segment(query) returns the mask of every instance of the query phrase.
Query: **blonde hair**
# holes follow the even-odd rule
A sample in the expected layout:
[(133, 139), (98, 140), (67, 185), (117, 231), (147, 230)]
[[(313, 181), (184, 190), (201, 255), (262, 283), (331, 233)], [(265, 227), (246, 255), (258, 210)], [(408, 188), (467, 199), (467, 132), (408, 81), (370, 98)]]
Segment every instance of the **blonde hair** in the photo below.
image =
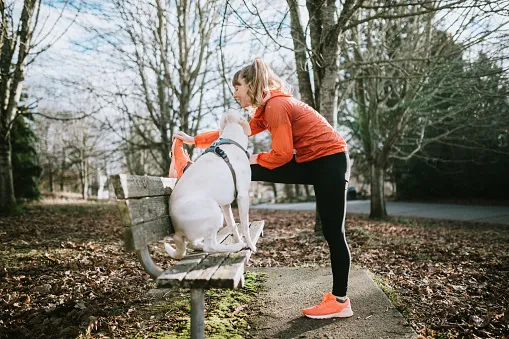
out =
[(240, 86), (240, 79), (249, 86), (248, 87), (247, 94), (253, 106), (258, 107), (265, 103), (264, 102), (270, 98), (270, 91), (279, 90), (288, 93), (292, 92), (290, 86), (283, 80), (279, 76), (275, 74), (273, 70), (259, 58), (255, 58), (254, 62), (236, 72), (232, 79), (232, 86)]

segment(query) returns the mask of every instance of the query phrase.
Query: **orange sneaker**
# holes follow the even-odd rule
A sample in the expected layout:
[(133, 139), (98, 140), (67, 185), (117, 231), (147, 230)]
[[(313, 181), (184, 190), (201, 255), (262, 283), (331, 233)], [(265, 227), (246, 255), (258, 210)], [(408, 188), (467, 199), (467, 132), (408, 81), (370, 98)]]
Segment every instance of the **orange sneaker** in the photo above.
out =
[(348, 297), (344, 303), (337, 302), (336, 297), (331, 293), (328, 293), (323, 295), (322, 302), (315, 306), (307, 308), (303, 310), (303, 314), (307, 317), (315, 319), (326, 319), (338, 317), (342, 318), (347, 317), (351, 317), (353, 314), (349, 298)]
[(188, 152), (183, 148), (183, 142), (181, 139), (175, 138), (172, 145), (171, 160), (169, 172), (169, 178), (180, 178), (183, 174), (184, 171), (187, 166), (193, 163), (190, 159)]

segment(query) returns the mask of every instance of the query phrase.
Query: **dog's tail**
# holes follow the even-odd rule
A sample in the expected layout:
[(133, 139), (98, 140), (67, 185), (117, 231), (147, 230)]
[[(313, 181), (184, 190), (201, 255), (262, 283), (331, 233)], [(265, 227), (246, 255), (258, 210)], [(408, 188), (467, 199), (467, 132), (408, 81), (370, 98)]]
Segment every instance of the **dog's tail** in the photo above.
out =
[(172, 236), (176, 246), (176, 248), (174, 248), (168, 243), (164, 243), (165, 249), (168, 254), (174, 259), (182, 259), (186, 254), (186, 245), (184, 237), (180, 235), (176, 234)]

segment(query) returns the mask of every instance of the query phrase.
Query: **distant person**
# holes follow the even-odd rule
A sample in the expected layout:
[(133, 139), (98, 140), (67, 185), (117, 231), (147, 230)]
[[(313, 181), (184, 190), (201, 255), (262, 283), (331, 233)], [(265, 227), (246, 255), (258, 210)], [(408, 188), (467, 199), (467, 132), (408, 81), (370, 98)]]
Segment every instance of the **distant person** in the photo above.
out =
[[(272, 147), (271, 151), (250, 155), (252, 181), (261, 181), (290, 184), (312, 184), (314, 188), (318, 212), (322, 223), (322, 231), (329, 246), (333, 280), (332, 293), (324, 294), (321, 303), (303, 310), (304, 315), (310, 318), (323, 319), (338, 317), (349, 317), (353, 315), (347, 289), (351, 258), (345, 235), (345, 213), (350, 161), (348, 156), (346, 142), (334, 128), (314, 109), (290, 95), (289, 86), (260, 59), (256, 58), (253, 63), (239, 70), (233, 77), (234, 97), (243, 108), (253, 107), (250, 123), (252, 136), (268, 129), (272, 136)], [(180, 131), (175, 134), (172, 162), (176, 171), (175, 176), (179, 177), (191, 162), (181, 143), (194, 144), (200, 148), (206, 148), (219, 137), (219, 131), (211, 131), (192, 137)]]

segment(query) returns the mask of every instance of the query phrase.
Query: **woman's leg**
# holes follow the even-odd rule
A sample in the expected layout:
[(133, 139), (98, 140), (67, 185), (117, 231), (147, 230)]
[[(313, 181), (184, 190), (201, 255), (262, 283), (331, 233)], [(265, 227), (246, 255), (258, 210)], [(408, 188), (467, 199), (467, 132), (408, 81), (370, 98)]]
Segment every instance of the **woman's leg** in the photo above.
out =
[(308, 173), (309, 163), (297, 163), (294, 158), (291, 161), (284, 165), (271, 170), (263, 167), (257, 164), (255, 165), (251, 165), (251, 169), (252, 175), (251, 174), (252, 181), (262, 181), (274, 183), (299, 184), (313, 184), (313, 178)]
[(330, 251), (331, 266), (333, 275), (333, 288), (332, 292), (336, 297), (346, 297), (351, 259), (350, 253), (345, 236), (345, 226), (346, 196), (349, 177), (349, 159), (347, 153), (340, 153), (321, 158), (313, 161), (313, 176), (315, 180), (314, 186), (318, 213), (319, 213), (322, 224), (322, 230), (325, 238), (328, 243)]
[(340, 153), (320, 158), (306, 163), (296, 163), (294, 159), (288, 163), (272, 170), (256, 165), (251, 165), (252, 175), (252, 181), (263, 181), (276, 183), (299, 184), (314, 184), (318, 213), (322, 222), (322, 230), (330, 249), (331, 263), (333, 275), (333, 295), (338, 296), (346, 296), (351, 258), (345, 235), (345, 219), (347, 186), (350, 174), (348, 153)]

